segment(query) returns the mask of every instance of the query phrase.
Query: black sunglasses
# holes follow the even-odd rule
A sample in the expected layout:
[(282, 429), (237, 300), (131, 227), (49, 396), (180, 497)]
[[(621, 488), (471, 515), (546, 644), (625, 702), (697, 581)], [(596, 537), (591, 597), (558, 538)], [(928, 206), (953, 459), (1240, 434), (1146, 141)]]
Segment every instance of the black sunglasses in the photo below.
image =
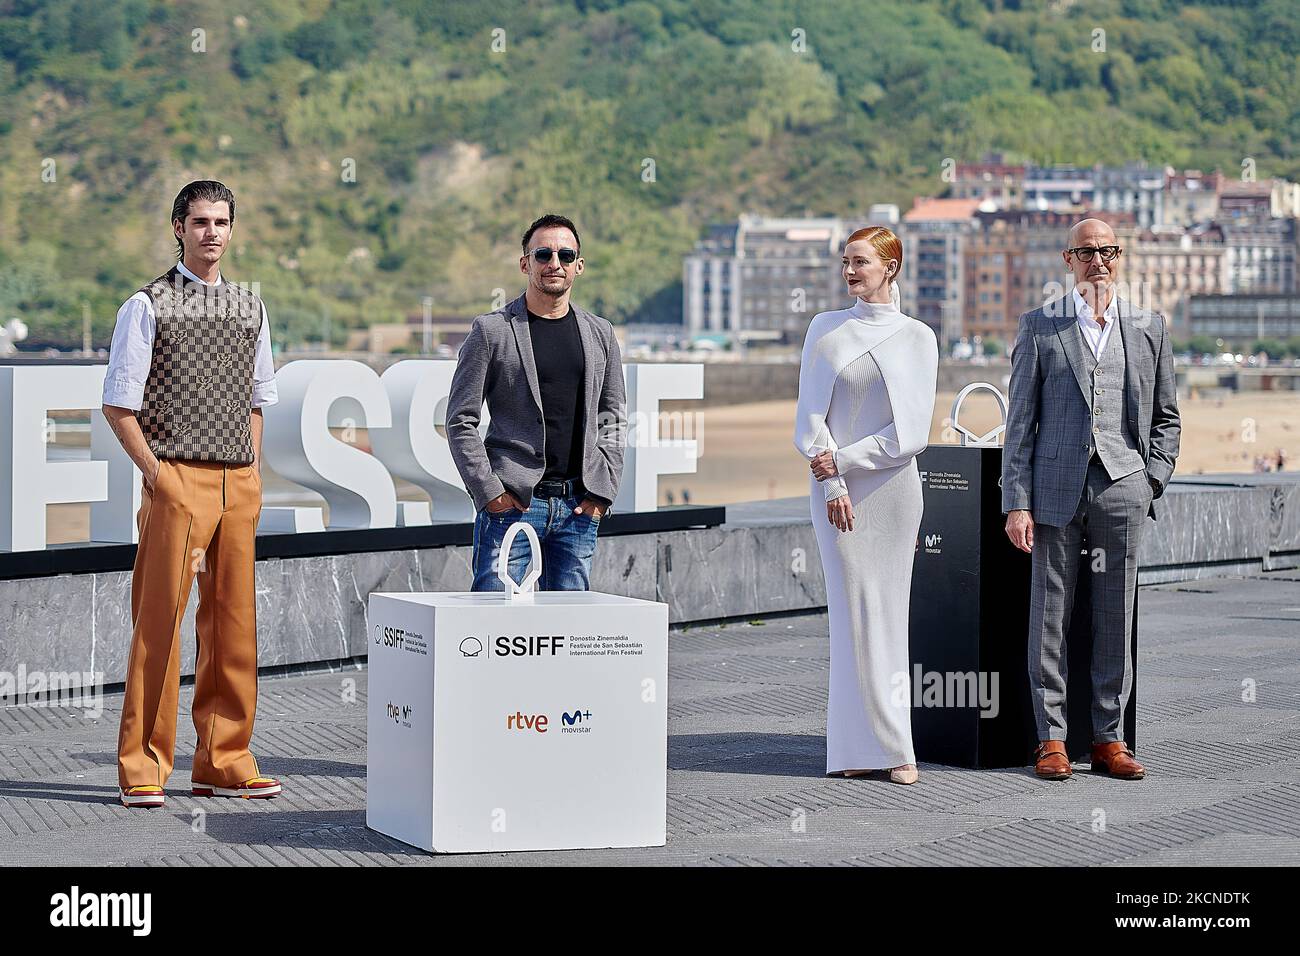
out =
[[(549, 263), (556, 251), (548, 247), (538, 247), (532, 251), (531, 256), (539, 263)], [(577, 259), (578, 255), (577, 251), (567, 247), (558, 249), (558, 257), (561, 263), (566, 265), (571, 264)]]
[(1113, 245), (1098, 247), (1077, 247), (1068, 249), (1064, 252), (1076, 255), (1084, 263), (1092, 261), (1095, 252), (1099, 252), (1105, 262), (1113, 261), (1122, 251), (1121, 247)]

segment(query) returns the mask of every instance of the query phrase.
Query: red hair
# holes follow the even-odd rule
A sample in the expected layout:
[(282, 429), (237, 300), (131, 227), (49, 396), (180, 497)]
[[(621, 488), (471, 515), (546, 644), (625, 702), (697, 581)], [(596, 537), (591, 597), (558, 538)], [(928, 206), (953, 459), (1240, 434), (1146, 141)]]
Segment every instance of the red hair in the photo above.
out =
[(883, 226), (869, 226), (855, 231), (846, 239), (845, 246), (855, 241), (866, 240), (870, 242), (876, 252), (882, 259), (896, 261), (898, 268), (890, 278), (891, 281), (896, 281), (901, 273), (903, 258), (903, 250), (899, 238), (889, 229)]

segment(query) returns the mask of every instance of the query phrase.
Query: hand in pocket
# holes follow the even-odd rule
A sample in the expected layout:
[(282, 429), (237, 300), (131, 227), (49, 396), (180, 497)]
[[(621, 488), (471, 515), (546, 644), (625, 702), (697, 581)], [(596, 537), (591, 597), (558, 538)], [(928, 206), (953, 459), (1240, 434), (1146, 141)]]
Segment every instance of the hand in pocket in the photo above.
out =
[(512, 509), (522, 512), (524, 510), (522, 505), (514, 495), (507, 491), (487, 503), (485, 507), (490, 514), (499, 514)]

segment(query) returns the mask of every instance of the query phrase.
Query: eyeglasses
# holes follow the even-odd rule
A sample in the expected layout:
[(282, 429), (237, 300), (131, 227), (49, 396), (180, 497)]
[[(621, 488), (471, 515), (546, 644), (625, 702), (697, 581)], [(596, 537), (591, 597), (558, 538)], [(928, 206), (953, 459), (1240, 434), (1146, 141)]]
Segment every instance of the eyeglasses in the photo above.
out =
[(1116, 245), (1097, 247), (1078, 247), (1066, 249), (1066, 253), (1076, 255), (1083, 262), (1091, 262), (1095, 253), (1099, 252), (1106, 263), (1112, 261), (1122, 253), (1122, 248)]
[(578, 257), (578, 252), (571, 248), (561, 248), (557, 251), (547, 247), (539, 247), (531, 251), (532, 258), (539, 263), (549, 263), (557, 252), (559, 261), (565, 265), (572, 264)]

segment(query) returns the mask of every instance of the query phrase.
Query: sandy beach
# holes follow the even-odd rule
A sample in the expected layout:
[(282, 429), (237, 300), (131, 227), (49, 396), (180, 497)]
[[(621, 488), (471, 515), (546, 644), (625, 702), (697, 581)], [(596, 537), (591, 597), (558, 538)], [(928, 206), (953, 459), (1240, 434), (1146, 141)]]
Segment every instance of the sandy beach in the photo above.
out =
[[(703, 411), (703, 447), (696, 474), (660, 478), (660, 503), (667, 503), (669, 491), (680, 504), (683, 489), (688, 489), (691, 503), (719, 504), (807, 494), (807, 470), (791, 441), (795, 401), (776, 401), (714, 408)], [(1284, 449), (1289, 460), (1300, 453), (1300, 395), (1289, 392), (1232, 394), (1221, 400), (1193, 398), (1179, 400), (1182, 423), (1181, 451), (1175, 474), (1253, 471), (1254, 457)], [(962, 406), (961, 425), (975, 434), (984, 434), (1000, 420), (992, 396), (975, 394)], [(947, 421), (956, 393), (940, 393), (930, 434), (931, 443), (958, 443), (959, 436)]]

